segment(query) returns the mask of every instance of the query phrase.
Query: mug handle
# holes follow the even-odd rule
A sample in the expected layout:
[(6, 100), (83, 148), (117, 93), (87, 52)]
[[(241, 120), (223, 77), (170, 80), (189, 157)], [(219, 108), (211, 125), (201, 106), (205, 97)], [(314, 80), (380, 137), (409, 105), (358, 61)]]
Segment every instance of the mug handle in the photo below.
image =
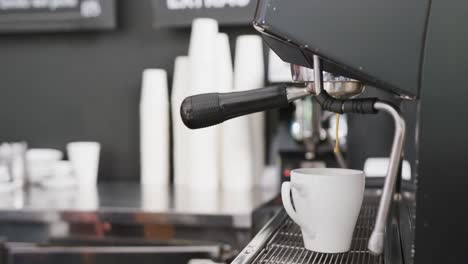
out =
[(283, 205), (287, 213), (293, 221), (300, 225), (299, 217), (298, 216), (292, 205), (291, 196), (291, 186), (290, 182), (283, 182), (281, 190), (281, 194)]

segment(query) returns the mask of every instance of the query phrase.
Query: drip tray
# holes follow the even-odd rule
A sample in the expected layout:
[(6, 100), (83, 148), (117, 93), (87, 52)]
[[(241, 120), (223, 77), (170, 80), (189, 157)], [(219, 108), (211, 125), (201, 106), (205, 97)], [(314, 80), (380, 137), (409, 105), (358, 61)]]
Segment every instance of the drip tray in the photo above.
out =
[(233, 262), (237, 264), (244, 263), (253, 263), (264, 264), (268, 263), (287, 264), (311, 264), (383, 264), (384, 260), (383, 256), (375, 256), (370, 253), (367, 248), (368, 240), (371, 234), (376, 216), (378, 207), (378, 198), (374, 196), (366, 196), (357, 223), (354, 233), (351, 250), (347, 253), (335, 254), (328, 254), (313, 252), (304, 248), (302, 236), (299, 226), (292, 221), (283, 210), (279, 213), (270, 222), (252, 241)]

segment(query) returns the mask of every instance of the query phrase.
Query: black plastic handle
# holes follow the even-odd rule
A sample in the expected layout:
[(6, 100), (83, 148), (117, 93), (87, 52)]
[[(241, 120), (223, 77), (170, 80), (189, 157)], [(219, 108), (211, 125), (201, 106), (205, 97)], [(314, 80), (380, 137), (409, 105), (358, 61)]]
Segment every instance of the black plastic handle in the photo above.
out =
[(287, 98), (286, 85), (279, 85), (260, 89), (238, 92), (222, 94), (218, 93), (214, 93), (197, 95), (186, 98), (182, 103), (181, 108), (181, 116), (184, 123), (189, 129), (198, 129), (216, 125), (233, 118), (254, 113), (277, 108), (287, 107), (289, 103)]

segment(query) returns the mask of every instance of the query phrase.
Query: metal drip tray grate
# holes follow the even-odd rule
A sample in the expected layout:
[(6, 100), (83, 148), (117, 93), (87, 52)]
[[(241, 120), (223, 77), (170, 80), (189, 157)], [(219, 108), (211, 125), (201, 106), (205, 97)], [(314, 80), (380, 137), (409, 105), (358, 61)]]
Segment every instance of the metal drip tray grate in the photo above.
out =
[(349, 252), (340, 254), (325, 254), (310, 251), (304, 248), (303, 241), (300, 229), (289, 217), (281, 224), (279, 228), (271, 237), (265, 246), (256, 257), (252, 263), (257, 263), (261, 264), (266, 263), (289, 264), (375, 264), (384, 264), (383, 256), (375, 256), (370, 254), (367, 248), (368, 239), (371, 234), (377, 211), (378, 205), (378, 201), (374, 199), (365, 199), (363, 206), (360, 213), (354, 233), (351, 250)]

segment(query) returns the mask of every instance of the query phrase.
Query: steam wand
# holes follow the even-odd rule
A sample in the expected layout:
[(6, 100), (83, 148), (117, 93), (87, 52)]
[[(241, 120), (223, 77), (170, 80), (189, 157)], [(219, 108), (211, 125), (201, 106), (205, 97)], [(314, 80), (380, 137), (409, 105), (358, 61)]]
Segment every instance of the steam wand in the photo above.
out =
[(384, 185), (374, 229), (369, 239), (368, 248), (372, 254), (380, 255), (383, 251), (384, 243), (385, 228), (389, 213), (395, 187), (395, 183), (397, 178), (399, 165), (401, 161), (406, 131), (406, 126), (405, 121), (397, 109), (389, 103), (383, 102), (376, 99), (340, 100), (334, 99), (322, 88), (323, 82), (320, 58), (314, 54), (314, 72), (315, 76), (314, 88), (317, 99), (324, 109), (330, 111), (338, 113), (352, 112), (357, 113), (376, 113), (378, 110), (386, 112), (392, 116), (395, 126), (395, 131), (387, 174)]

